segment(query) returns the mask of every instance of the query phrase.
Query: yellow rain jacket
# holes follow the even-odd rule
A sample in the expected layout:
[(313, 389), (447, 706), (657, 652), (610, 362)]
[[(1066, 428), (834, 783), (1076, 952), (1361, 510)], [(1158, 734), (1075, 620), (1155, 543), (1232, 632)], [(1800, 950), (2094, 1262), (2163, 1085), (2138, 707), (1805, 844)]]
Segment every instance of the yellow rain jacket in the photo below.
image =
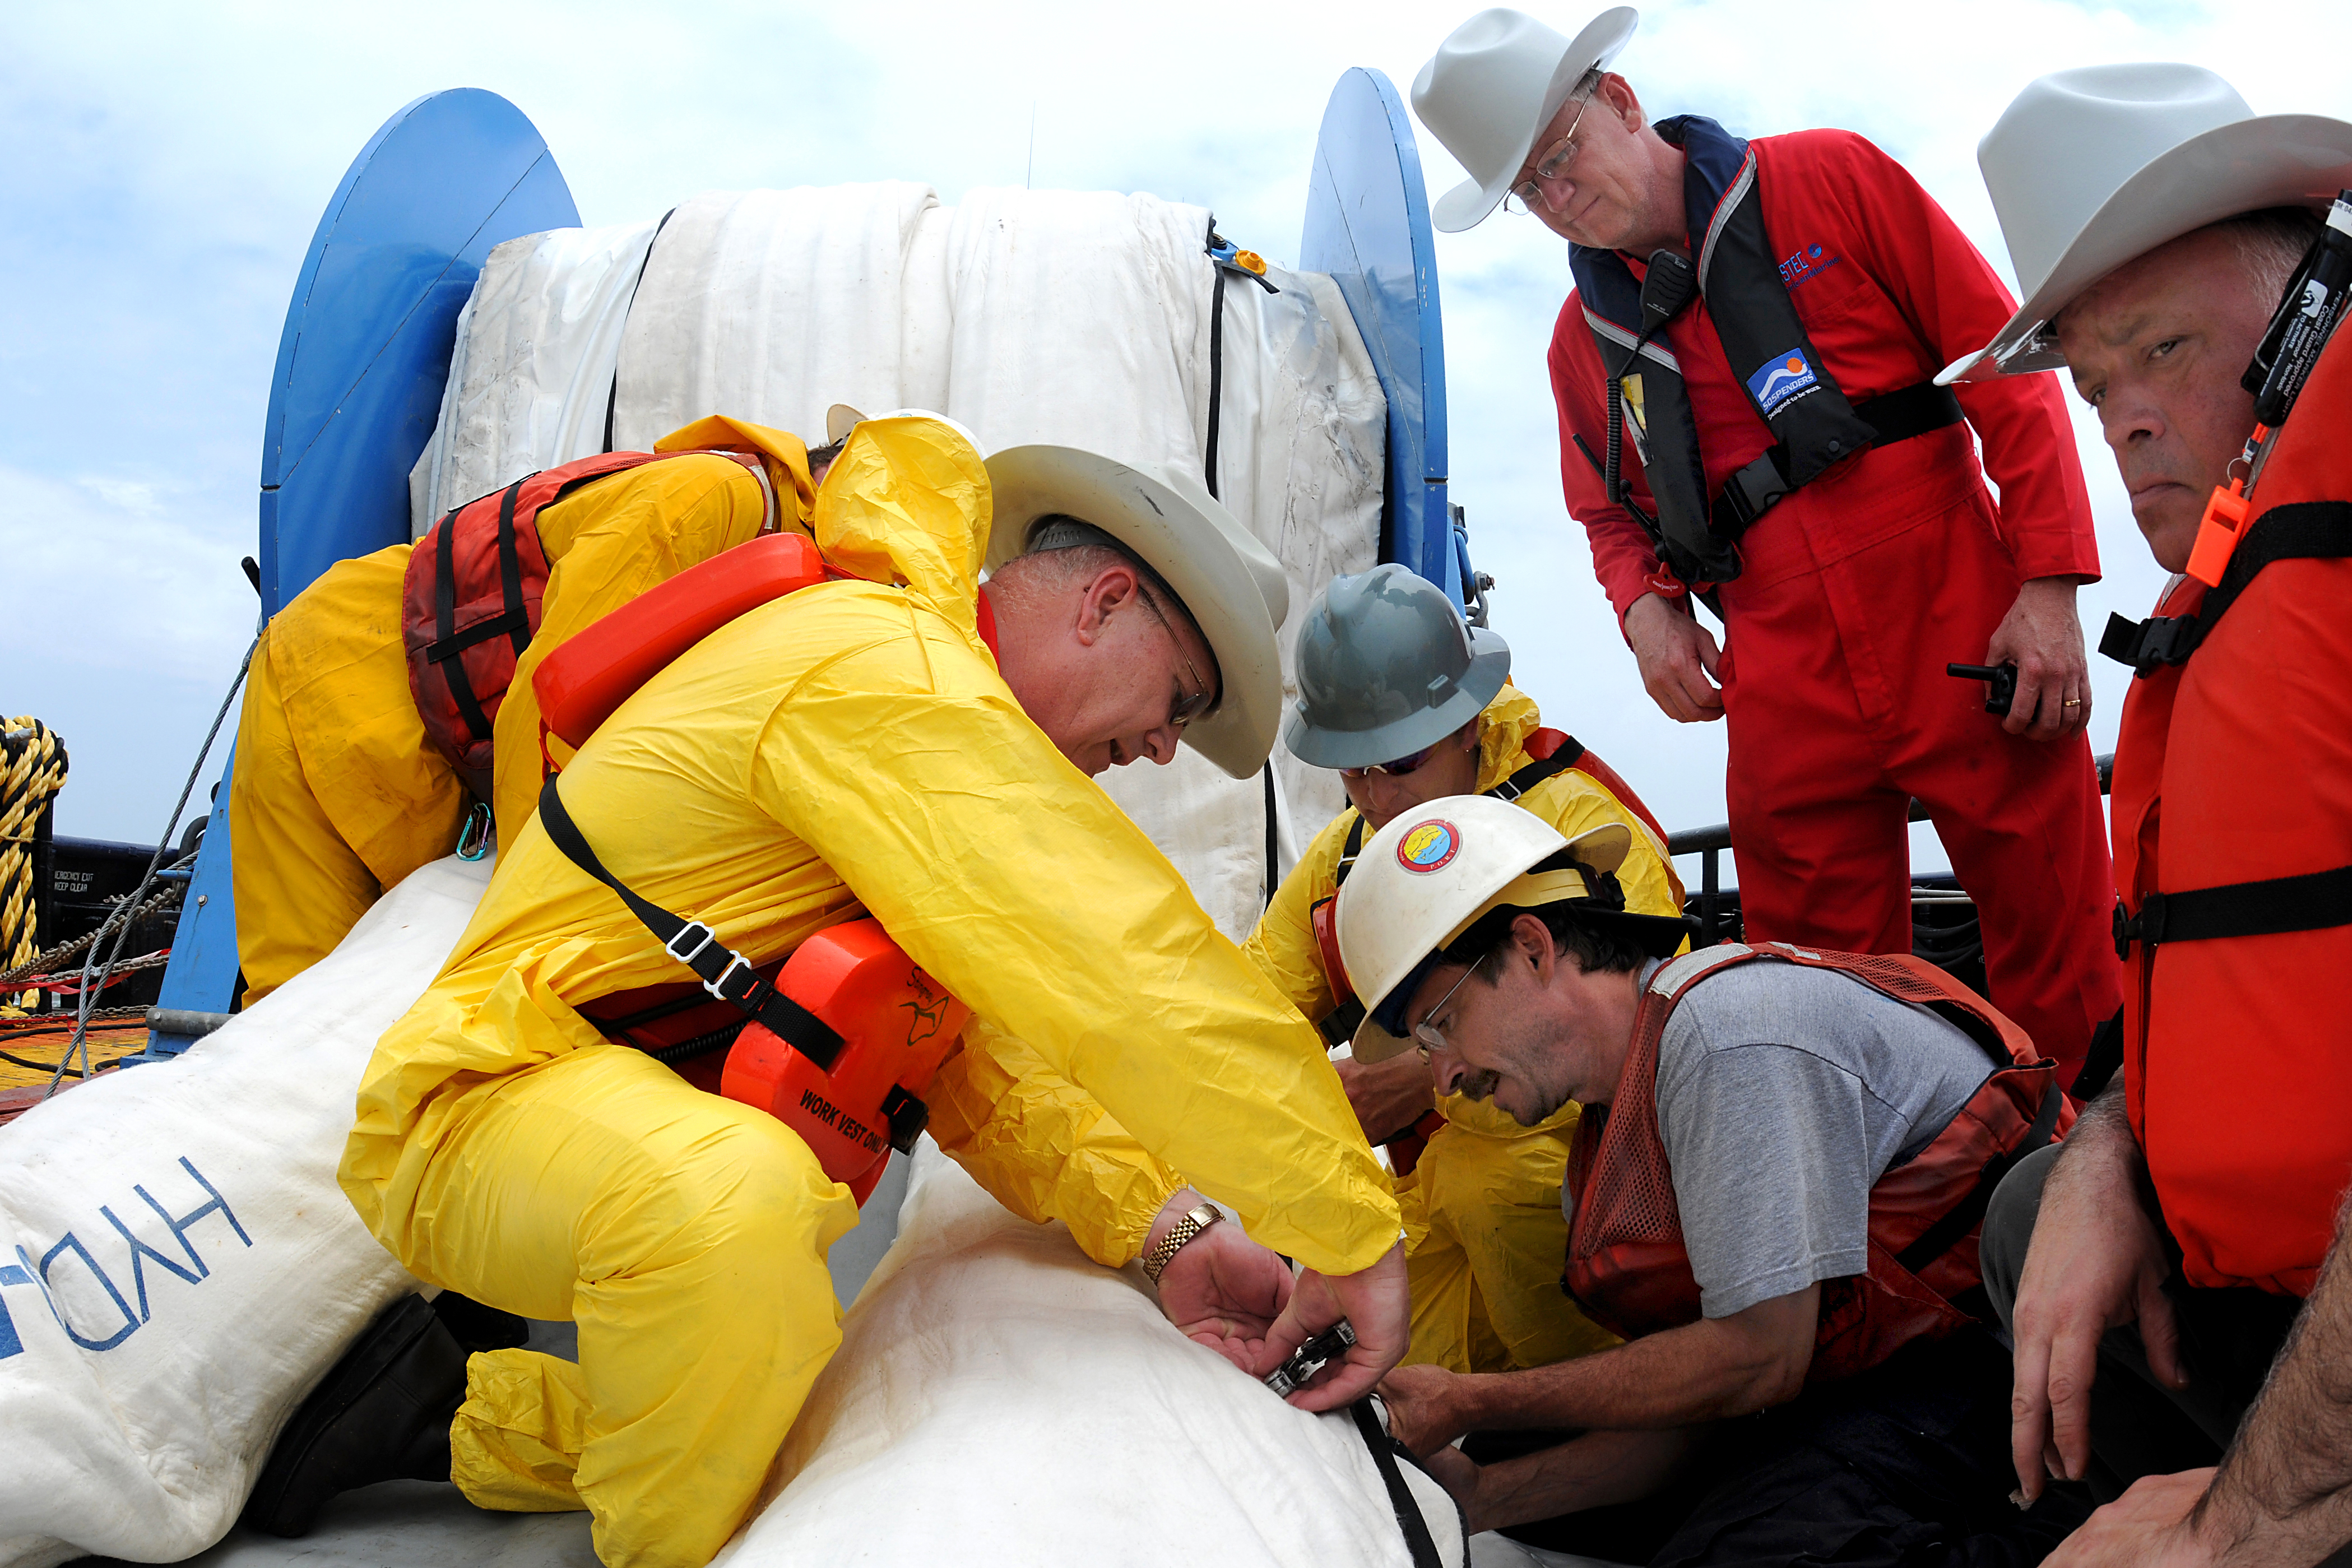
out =
[[(401, 586), (411, 547), (404, 544), (332, 566), (272, 620), (254, 660), (241, 717), (231, 789), (231, 837), (239, 955), (251, 1003), (330, 952), (383, 889), (454, 848), (467, 801), (464, 783), (426, 738), (413, 700), (403, 642)], [(595, 483), (541, 512), (537, 524), (550, 567), (539, 626), (495, 721), (494, 807), (499, 839), (510, 839), (533, 810), (541, 774), (539, 712), (530, 677), (549, 652), (637, 594), (758, 533), (767, 507), (759, 481), (738, 462), (698, 456), (646, 467)], [(664, 437), (656, 452), (720, 446), (759, 448), (775, 490), (781, 525), (805, 531), (813, 497), (805, 450), (797, 437), (730, 419), (709, 418)]]
[[(1535, 1128), (1526, 1128), (1490, 1104), (1454, 1095), (1438, 1102), (1448, 1125), (1433, 1138), (1411, 1175), (1397, 1182), (1406, 1226), (1414, 1323), (1409, 1363), (1430, 1363), (1467, 1373), (1548, 1364), (1613, 1344), (1616, 1339), (1584, 1318), (1559, 1289), (1567, 1238), (1560, 1202), (1562, 1173), (1580, 1109), (1572, 1102)], [(1336, 1005), (1309, 918), (1314, 904), (1336, 892), (1338, 863), (1359, 814), (1349, 805), (1320, 832), (1285, 879), (1244, 949), (1307, 1018), (1320, 1019)], [(1635, 842), (1618, 875), (1631, 909), (1643, 913), (1679, 914), (1683, 891), (1657, 835), (1596, 779), (1571, 768), (1542, 781), (1516, 802), (1570, 837), (1606, 822), (1627, 825)], [(1541, 721), (1536, 702), (1507, 683), (1483, 711), (1476, 789), (1491, 790), (1534, 761), (1523, 748)]]
[[(690, 650), (621, 707), (562, 774), (566, 807), (613, 873), (660, 906), (710, 922), (727, 944), (762, 963), (824, 927), (868, 911), (975, 1013), (929, 1098), (940, 1140), (990, 1191), (1029, 1215), (1060, 1215), (1102, 1261), (1130, 1258), (1178, 1172), (1240, 1213), (1253, 1237), (1332, 1274), (1369, 1268), (1397, 1238), (1398, 1211), (1310, 1026), (1216, 929), (1151, 842), (1021, 711), (974, 625), (979, 570), (991, 516), (986, 471), (969, 445), (939, 421), (906, 418), (862, 424), (817, 495), (814, 531), (829, 561), (864, 579), (808, 588), (742, 616)], [(486, 897), (442, 975), (381, 1042), (365, 1075), (340, 1179), (370, 1229), (420, 1278), (507, 1309), (579, 1322), (579, 1366), (511, 1351), (478, 1358), (452, 1445), (460, 1486), (490, 1507), (590, 1507), (605, 1563), (702, 1563), (740, 1523), (802, 1398), (838, 1341), (823, 1252), (855, 1215), (802, 1142), (764, 1114), (695, 1089), (640, 1053), (604, 1042), (575, 1005), (684, 974), (613, 894), (570, 864), (534, 820), (505, 846)]]

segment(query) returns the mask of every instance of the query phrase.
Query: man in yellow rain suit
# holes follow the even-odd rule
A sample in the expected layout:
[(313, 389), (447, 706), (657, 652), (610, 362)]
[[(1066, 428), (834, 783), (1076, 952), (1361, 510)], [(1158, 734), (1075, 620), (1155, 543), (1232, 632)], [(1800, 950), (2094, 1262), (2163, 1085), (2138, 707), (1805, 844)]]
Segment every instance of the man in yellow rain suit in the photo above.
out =
[[(1237, 777), (1254, 773), (1271, 746), (1281, 690), (1274, 630), (1286, 592), (1277, 564), (1195, 482), (1058, 447), (1018, 447), (987, 464), (944, 420), (898, 416), (860, 424), (815, 500), (814, 538), (830, 563), (853, 574), (762, 605), (709, 636), (628, 699), (562, 773), (564, 806), (612, 874), (643, 898), (710, 923), (723, 944), (761, 963), (828, 925), (867, 912), (974, 1014), (929, 1099), (934, 1136), (990, 1191), (1031, 1218), (1062, 1217), (1094, 1258), (1116, 1267), (1150, 1245), (1168, 1315), (1257, 1372), (1344, 1313), (1360, 1341), (1335, 1378), (1292, 1398), (1313, 1409), (1360, 1396), (1403, 1352), (1409, 1330), (1397, 1207), (1307, 1024), (1216, 929), (1165, 859), (1087, 775), (1187, 743)], [(604, 1041), (576, 1008), (684, 973), (614, 895), (564, 858), (536, 816), (510, 842), (450, 963), (369, 1064), (340, 1179), (370, 1229), (419, 1278), (502, 1310), (578, 1324), (579, 1363), (514, 1350), (462, 1357), (428, 1310), (381, 1318), (289, 1424), (247, 1517), (290, 1534), (336, 1489), (402, 1474), (447, 1477), (486, 1508), (592, 1510), (597, 1554), (613, 1565), (703, 1563), (746, 1519), (781, 1440), (839, 1338), (825, 1249), (856, 1221), (855, 1204), (798, 1136), (766, 1113), (697, 1090), (646, 1054)], [(1201, 1217), (1194, 1188), (1233, 1207), (1253, 1237)], [(1272, 1247), (1307, 1266), (1295, 1289)]]
[[(456, 847), (470, 797), (454, 765), (428, 740), (411, 691), (402, 626), (402, 584), (413, 546), (404, 543), (333, 565), (272, 619), (253, 658), (236, 741), (229, 807), (238, 954), (250, 1004), (330, 952), (383, 889)], [(758, 533), (765, 523), (806, 531), (814, 492), (810, 455), (796, 436), (731, 419), (707, 417), (662, 438), (657, 453), (721, 447), (759, 454), (769, 486), (730, 458), (691, 455), (628, 470), (591, 484), (539, 513), (538, 531), (550, 568), (539, 626), (495, 721), (494, 802), (499, 838), (509, 841), (533, 811), (541, 768), (532, 670), (568, 637), (650, 587)]]
[[(1285, 723), (1285, 744), (1307, 763), (1339, 769), (1351, 803), (1312, 842), (1280, 886), (1244, 949), (1306, 1017), (1321, 1020), (1333, 1045), (1349, 1038), (1363, 1015), (1360, 1003), (1341, 1004), (1315, 929), (1315, 907), (1333, 899), (1364, 842), (1394, 816), (1438, 796), (1489, 792), (1515, 802), (1570, 838), (1603, 822), (1626, 826), (1634, 844), (1618, 875), (1635, 913), (1679, 916), (1683, 892), (1648, 811), (1615, 773), (1559, 731), (1541, 730), (1537, 704), (1508, 682), (1509, 648), (1495, 632), (1469, 626), (1443, 591), (1397, 563), (1334, 580), (1301, 622), (1296, 660), (1302, 700)], [(1548, 1365), (1618, 1342), (1576, 1310), (1559, 1286), (1567, 1245), (1559, 1187), (1579, 1111), (1573, 1103), (1530, 1129), (1490, 1106), (1455, 1095), (1435, 1104), (1440, 1124), (1396, 1185), (1406, 1225), (1412, 1313), (1411, 1363), (1433, 1363), (1465, 1374)], [(1433, 1108), (1430, 1075), (1411, 1055), (1373, 1068), (1343, 1060), (1339, 1074), (1368, 1139), (1391, 1142), (1392, 1163)]]

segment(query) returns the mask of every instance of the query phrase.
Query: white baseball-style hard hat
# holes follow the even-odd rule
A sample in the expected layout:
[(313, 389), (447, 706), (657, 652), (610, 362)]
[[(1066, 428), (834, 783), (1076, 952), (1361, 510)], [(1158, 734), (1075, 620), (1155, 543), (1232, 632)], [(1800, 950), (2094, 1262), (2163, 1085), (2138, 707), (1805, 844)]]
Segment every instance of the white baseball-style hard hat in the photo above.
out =
[(1638, 12), (1627, 5), (1601, 12), (1571, 40), (1521, 11), (1500, 7), (1481, 11), (1454, 29), (1416, 76), (1411, 98), (1417, 116), (1471, 176), (1432, 205), (1433, 223), (1441, 231), (1464, 231), (1484, 219), (1504, 198), (1538, 135), (1588, 72), (1606, 66), (1631, 37), (1638, 26)]
[(1095, 526), (1131, 551), (1172, 588), (1215, 655), (1222, 689), (1215, 708), (1183, 727), (1181, 739), (1234, 778), (1250, 778), (1266, 763), (1282, 715), (1282, 679), (1276, 630), (1286, 615), (1289, 591), (1285, 571), (1260, 541), (1189, 475), (1149, 462), (1128, 463), (1073, 447), (1031, 444), (1001, 451), (985, 460), (992, 489), (993, 518), (985, 565), (992, 572), (1024, 552), (1036, 520), (1059, 513)]
[(2256, 116), (2229, 83), (2210, 70), (2182, 63), (2144, 63), (2088, 67), (2044, 75), (2026, 86), (1979, 144), (1979, 163), (2008, 245), (2024, 303), (1986, 347), (1954, 362), (1936, 378), (1939, 384), (2063, 367), (2050, 322), (2081, 292), (2116, 268), (2184, 234), (2228, 217), (2269, 207), (2302, 205), (2324, 209), (2352, 179), (2352, 124), (2314, 114)]
[(1487, 795), (1462, 795), (1435, 799), (1391, 821), (1364, 848), (1339, 896), (1335, 924), (1342, 963), (1368, 1016), (1351, 1041), (1354, 1058), (1370, 1064), (1412, 1048), (1402, 1017), (1412, 995), (1448, 949), (1490, 911), (1506, 907), (1529, 909), (1566, 900), (1588, 901), (1594, 924), (1616, 929), (1664, 956), (1678, 946), (1689, 928), (1678, 919), (1627, 914), (1612, 876), (1633, 847), (1633, 832), (1622, 824), (1606, 823), (1570, 839), (1530, 812)]

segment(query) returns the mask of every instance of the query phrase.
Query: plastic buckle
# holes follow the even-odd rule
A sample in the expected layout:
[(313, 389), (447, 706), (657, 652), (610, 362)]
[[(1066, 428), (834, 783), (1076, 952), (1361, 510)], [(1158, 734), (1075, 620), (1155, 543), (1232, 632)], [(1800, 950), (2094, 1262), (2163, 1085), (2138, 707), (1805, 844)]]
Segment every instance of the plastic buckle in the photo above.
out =
[(729, 979), (738, 967), (751, 968), (750, 961), (739, 952), (730, 951), (728, 954), (729, 962), (717, 975), (703, 982), (704, 989), (717, 999), (732, 1003), (737, 1000), (728, 995), (724, 988)]
[(1738, 530), (1745, 531), (1790, 493), (1790, 488), (1768, 451), (1732, 474), (1722, 494), (1721, 501), (1730, 509)]
[[(698, 921), (689, 921), (668, 941), (664, 943), (664, 950), (668, 955), (691, 968), (696, 960), (716, 939), (715, 930)], [(679, 952), (679, 944), (697, 932), (700, 932), (700, 940), (688, 951)]]
[(2119, 898), (2112, 911), (2111, 924), (2114, 942), (2119, 961), (2128, 962), (2133, 942), (2138, 932), (2138, 921), (2127, 916), (2125, 904)]
[(893, 1086), (882, 1103), (881, 1110), (887, 1124), (889, 1145), (899, 1153), (912, 1154), (917, 1141), (928, 1126), (929, 1113), (927, 1103), (899, 1085)]

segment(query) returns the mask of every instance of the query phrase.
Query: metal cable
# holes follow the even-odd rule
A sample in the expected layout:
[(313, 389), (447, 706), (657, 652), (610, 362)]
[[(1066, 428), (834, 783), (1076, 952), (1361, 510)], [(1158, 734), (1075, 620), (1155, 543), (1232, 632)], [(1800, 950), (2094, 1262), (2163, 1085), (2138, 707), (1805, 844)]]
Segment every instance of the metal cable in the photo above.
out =
[[(43, 1095), (44, 1101), (56, 1093), (77, 1048), (81, 1055), (81, 1078), (86, 1080), (92, 1076), (87, 1036), (95, 999), (110, 980), (133, 922), (122, 918), (117, 926), (114, 942), (94, 986), (91, 982), (98, 944), (94, 941), (84, 959), (74, 1029), (65, 1053), (60, 1057)], [(119, 909), (126, 912), (144, 900), (168, 851), (180, 819), (213, 744), (245, 679), (259, 641), (259, 629), (244, 655), (189, 773), (137, 889)]]

